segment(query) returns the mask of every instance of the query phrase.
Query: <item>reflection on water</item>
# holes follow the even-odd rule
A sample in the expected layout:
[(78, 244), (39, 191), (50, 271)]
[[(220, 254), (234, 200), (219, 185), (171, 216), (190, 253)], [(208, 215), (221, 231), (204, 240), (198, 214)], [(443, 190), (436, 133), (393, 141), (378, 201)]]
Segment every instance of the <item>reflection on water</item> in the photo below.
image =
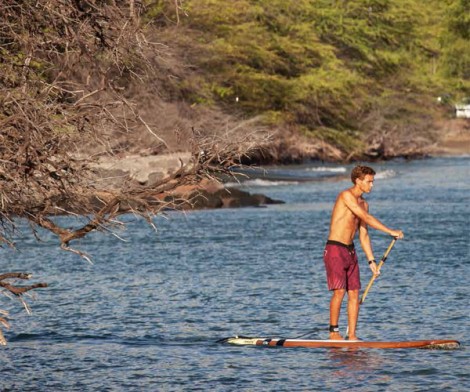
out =
[(333, 374), (339, 378), (349, 377), (352, 375), (358, 375), (358, 380), (363, 380), (382, 368), (383, 362), (380, 355), (376, 355), (374, 350), (363, 350), (352, 348), (347, 349), (328, 349), (328, 356), (333, 370)]
[(386, 361), (374, 350), (344, 349), (333, 349), (328, 351), (328, 356), (331, 364), (332, 370), (331, 374), (333, 382), (330, 386), (331, 390), (335, 390), (337, 387), (338, 380), (348, 380), (348, 384), (351, 384), (360, 387), (375, 385), (382, 385), (386, 386), (393, 378), (389, 375), (382, 374), (383, 367), (387, 365)]

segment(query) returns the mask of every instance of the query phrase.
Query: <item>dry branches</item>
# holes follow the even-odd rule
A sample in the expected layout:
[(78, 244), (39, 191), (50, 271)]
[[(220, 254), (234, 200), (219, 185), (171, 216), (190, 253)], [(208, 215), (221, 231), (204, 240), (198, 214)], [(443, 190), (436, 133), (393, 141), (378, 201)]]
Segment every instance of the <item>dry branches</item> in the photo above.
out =
[[(78, 146), (87, 145), (92, 140), (101, 141), (102, 132), (109, 129), (131, 132), (137, 126), (142, 126), (164, 147), (166, 143), (139, 114), (132, 101), (125, 94), (129, 85), (147, 80), (151, 77), (155, 58), (158, 54), (147, 40), (139, 24), (139, 3), (131, 0), (116, 0), (111, 2), (96, 0), (40, 0), (33, 2), (17, 0), (4, 0), (0, 5), (0, 138), (0, 241), (12, 246), (16, 219), (23, 218), (31, 223), (33, 231), (39, 226), (57, 235), (62, 249), (73, 252), (90, 261), (89, 256), (71, 247), (70, 243), (97, 230), (108, 230), (114, 226), (116, 217), (124, 213), (133, 213), (144, 218), (151, 224), (151, 217), (170, 206), (159, 195), (173, 190), (182, 185), (194, 183), (217, 172), (228, 172), (254, 144), (250, 136), (238, 141), (233, 134), (218, 137), (194, 131), (192, 137), (193, 158), (173, 174), (161, 180), (150, 188), (128, 183), (119, 190), (96, 189), (89, 159)], [(21, 298), (27, 291), (47, 285), (39, 284), (21, 287), (8, 283), (8, 279), (28, 279), (30, 275), (22, 273), (7, 273), (0, 276), (0, 285), (6, 292)], [(52, 216), (65, 214), (86, 220), (80, 228), (72, 229), (63, 227), (54, 220)], [(9, 326), (5, 318), (0, 318), (0, 323)], [(180, 2), (175, 1), (176, 8), (180, 7)]]
[[(97, 130), (110, 126), (128, 127), (136, 119), (123, 120), (112, 111), (126, 102), (121, 90), (133, 79), (142, 79), (152, 66), (144, 54), (148, 43), (138, 25), (139, 9), (137, 2), (124, 0), (109, 2), (97, 0), (41, 0), (37, 1), (5, 0), (0, 3), (0, 119), (0, 242), (13, 246), (12, 239), (16, 219), (24, 218), (57, 234), (64, 249), (72, 250), (67, 245), (73, 239), (82, 237), (92, 231), (105, 227), (126, 195), (109, 200), (96, 207), (95, 189), (91, 185), (87, 163), (79, 158), (76, 146), (86, 144), (91, 138), (98, 138)], [(95, 214), (80, 230), (71, 231), (56, 224), (48, 217), (64, 211), (81, 215)], [(46, 285), (38, 284), (20, 288), (7, 282), (10, 278), (27, 279), (30, 275), (19, 273), (0, 274), (0, 285), (5, 291), (21, 298), (25, 292)], [(0, 322), (9, 325), (3, 317)]]
[[(17, 279), (28, 280), (33, 276), (30, 274), (18, 272), (14, 272), (12, 273), (8, 273), (0, 274), (0, 287), (4, 290), (4, 294), (8, 296), (12, 295), (18, 298), (21, 302), (25, 308), (28, 313), (30, 313), (30, 309), (28, 305), (25, 301), (23, 295), (31, 290), (38, 288), (43, 288), (47, 287), (47, 283), (38, 283), (26, 286), (17, 286), (10, 281), (13, 279)], [(7, 320), (8, 312), (0, 309), (0, 313), (5, 317), (0, 317), (0, 324), (5, 328), (9, 329), (10, 326)], [(0, 345), (5, 345), (6, 341), (0, 329)]]
[[(29, 2), (6, 0), (0, 6), (0, 50), (2, 54), (0, 64), (0, 219), (4, 225), (10, 223), (9, 216), (32, 217), (46, 213), (67, 201), (67, 206), (88, 208), (89, 190), (86, 164), (77, 158), (75, 146), (96, 137), (96, 130), (111, 124), (127, 127), (112, 112), (113, 108), (127, 103), (120, 90), (122, 84), (144, 73), (149, 64), (143, 52), (146, 42), (136, 24), (137, 8), (133, 2), (124, 1), (106, 2), (95, 0), (76, 0), (72, 2), (61, 0)], [(4, 229), (0, 234), (0, 239), (7, 240)]]

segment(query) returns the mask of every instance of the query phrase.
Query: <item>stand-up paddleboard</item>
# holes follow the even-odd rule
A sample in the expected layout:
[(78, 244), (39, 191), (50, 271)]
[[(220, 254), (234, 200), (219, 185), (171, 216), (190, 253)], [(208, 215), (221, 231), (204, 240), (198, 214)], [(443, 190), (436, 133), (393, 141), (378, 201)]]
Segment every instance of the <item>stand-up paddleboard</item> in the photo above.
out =
[(250, 345), (276, 347), (293, 347), (316, 348), (364, 348), (387, 349), (406, 349), (410, 348), (427, 349), (454, 349), (459, 348), (460, 344), (457, 340), (430, 340), (408, 341), (360, 341), (338, 340), (318, 340), (288, 339), (270, 338), (252, 337), (237, 336), (220, 340), (219, 342), (235, 345)]

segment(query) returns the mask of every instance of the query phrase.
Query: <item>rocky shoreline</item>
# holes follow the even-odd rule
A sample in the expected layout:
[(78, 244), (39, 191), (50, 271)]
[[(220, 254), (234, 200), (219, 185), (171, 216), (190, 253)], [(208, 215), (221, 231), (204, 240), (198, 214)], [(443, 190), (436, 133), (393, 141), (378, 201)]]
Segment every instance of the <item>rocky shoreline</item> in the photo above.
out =
[[(189, 152), (182, 152), (143, 156), (135, 154), (121, 157), (102, 159), (93, 164), (96, 175), (96, 184), (99, 189), (117, 189), (125, 183), (133, 182), (138, 186), (145, 186), (150, 188), (164, 178), (172, 175), (183, 165), (188, 163), (191, 156)], [(258, 207), (273, 204), (283, 203), (283, 201), (271, 199), (265, 195), (246, 192), (235, 187), (225, 187), (222, 182), (203, 180), (197, 184), (180, 186), (170, 192), (165, 192), (154, 197), (167, 203), (169, 208), (180, 209), (230, 208), (245, 207)], [(457, 156), (470, 154), (470, 129), (466, 127), (461, 127), (448, 133), (428, 149), (427, 156)]]
[(441, 136), (436, 144), (430, 147), (429, 155), (434, 156), (453, 156), (470, 155), (470, 119), (457, 119), (451, 122), (448, 122), (448, 126), (447, 131)]
[(199, 184), (182, 186), (177, 188), (169, 194), (162, 195), (163, 200), (171, 205), (175, 209), (183, 210), (196, 209), (238, 208), (241, 207), (260, 207), (272, 204), (283, 204), (284, 202), (280, 200), (276, 200), (262, 194), (252, 194), (233, 187), (229, 188), (220, 183), (215, 181), (203, 180)]
[[(143, 186), (151, 188), (160, 181), (176, 172), (181, 166), (189, 162), (191, 155), (187, 152), (147, 156), (131, 155), (123, 157), (110, 159), (102, 159), (93, 165), (96, 175), (95, 184), (100, 189), (108, 190), (117, 189), (126, 183), (133, 183), (137, 186)], [(185, 185), (177, 187), (171, 191), (155, 194), (154, 198), (166, 203), (168, 209), (188, 210), (193, 209), (205, 209), (251, 207), (260, 207), (272, 204), (283, 204), (282, 200), (276, 200), (262, 194), (254, 194), (232, 187), (225, 187), (221, 181), (203, 179), (198, 184)]]

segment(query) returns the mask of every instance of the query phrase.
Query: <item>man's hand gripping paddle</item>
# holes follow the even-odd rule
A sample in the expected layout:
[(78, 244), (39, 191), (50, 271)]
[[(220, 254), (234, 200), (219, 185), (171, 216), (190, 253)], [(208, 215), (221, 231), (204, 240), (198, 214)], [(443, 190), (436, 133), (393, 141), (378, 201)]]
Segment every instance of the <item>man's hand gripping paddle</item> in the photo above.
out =
[[(394, 237), (384, 254), (381, 259), (378, 265), (377, 270), (379, 273), (382, 266), (385, 262), (390, 252), (398, 238)], [(364, 302), (367, 295), (374, 282), (378, 275), (373, 275), (368, 284), (361, 298), (359, 303), (361, 304)]]

